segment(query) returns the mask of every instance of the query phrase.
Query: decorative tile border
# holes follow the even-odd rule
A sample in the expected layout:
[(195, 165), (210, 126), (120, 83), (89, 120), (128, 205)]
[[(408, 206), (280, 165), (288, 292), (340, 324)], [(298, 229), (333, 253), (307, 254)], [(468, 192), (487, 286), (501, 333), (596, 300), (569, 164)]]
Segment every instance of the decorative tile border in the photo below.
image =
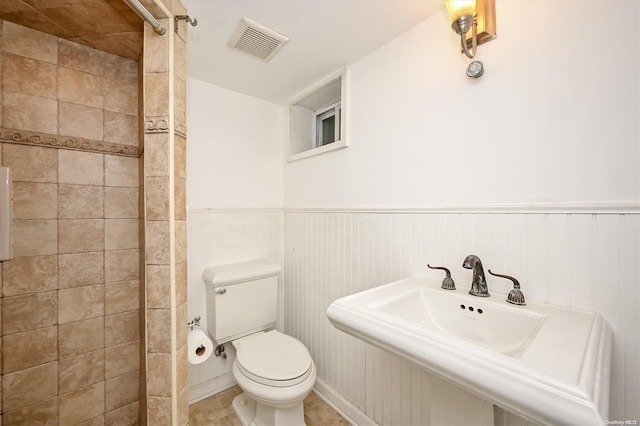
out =
[(5, 128), (0, 128), (0, 142), (5, 143), (39, 146), (54, 148), (74, 150), (129, 157), (140, 157), (141, 151), (139, 147), (95, 140), (43, 133), (32, 132)]
[(169, 121), (168, 117), (164, 116), (157, 116), (155, 117), (146, 117), (144, 124), (144, 133), (169, 133)]
[(183, 137), (183, 138), (187, 138), (187, 131), (186, 126), (179, 124), (177, 124), (175, 129), (174, 132), (179, 135)]
[[(157, 116), (153, 117), (146, 117), (144, 124), (144, 134), (169, 133), (169, 121), (168, 117), (164, 116)], [(176, 123), (175, 126), (174, 133), (179, 135), (185, 138), (187, 137), (187, 129), (185, 125), (181, 123)]]

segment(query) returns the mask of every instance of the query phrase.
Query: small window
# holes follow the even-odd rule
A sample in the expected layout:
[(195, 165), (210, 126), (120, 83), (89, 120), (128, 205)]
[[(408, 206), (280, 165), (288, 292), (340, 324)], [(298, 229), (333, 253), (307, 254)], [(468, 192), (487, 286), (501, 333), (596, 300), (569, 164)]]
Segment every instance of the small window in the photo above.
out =
[(336, 103), (320, 111), (315, 114), (315, 147), (321, 147), (340, 140), (340, 120), (341, 112), (340, 103)]
[(344, 112), (346, 108), (346, 70), (341, 70), (309, 88), (289, 103), (289, 118), (290, 122), (289, 145), (289, 162), (337, 149), (346, 147), (346, 120)]

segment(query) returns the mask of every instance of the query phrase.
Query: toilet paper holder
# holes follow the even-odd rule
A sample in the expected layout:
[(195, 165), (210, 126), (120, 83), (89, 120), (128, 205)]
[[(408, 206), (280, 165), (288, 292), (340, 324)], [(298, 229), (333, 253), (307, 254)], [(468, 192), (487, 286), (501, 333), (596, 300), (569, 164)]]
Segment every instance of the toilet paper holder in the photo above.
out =
[[(225, 349), (223, 344), (220, 344), (215, 348), (214, 353), (216, 357), (221, 357), (226, 360), (227, 358), (227, 354), (225, 353)], [(199, 327), (201, 318), (198, 314), (198, 316), (194, 317), (194, 319), (188, 322), (187, 325), (191, 331), (193, 331), (195, 327)]]
[(192, 332), (194, 329), (194, 327), (198, 326), (199, 328), (201, 318), (200, 316), (196, 316), (193, 320), (188, 322), (187, 325), (190, 329)]

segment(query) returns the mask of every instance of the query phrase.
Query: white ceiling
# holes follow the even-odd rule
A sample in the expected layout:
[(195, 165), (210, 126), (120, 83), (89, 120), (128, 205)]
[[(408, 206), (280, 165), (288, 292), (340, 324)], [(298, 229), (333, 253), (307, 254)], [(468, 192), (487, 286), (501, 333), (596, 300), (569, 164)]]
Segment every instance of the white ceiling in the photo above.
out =
[[(445, 7), (443, 0), (182, 0), (190, 16), (199, 20), (196, 28), (189, 27), (188, 40), (188, 76), (226, 88), (277, 103), (284, 103), (317, 81), (346, 65), (356, 61)], [(227, 47), (227, 43), (242, 17), (246, 17), (289, 38), (289, 42), (267, 63)]]

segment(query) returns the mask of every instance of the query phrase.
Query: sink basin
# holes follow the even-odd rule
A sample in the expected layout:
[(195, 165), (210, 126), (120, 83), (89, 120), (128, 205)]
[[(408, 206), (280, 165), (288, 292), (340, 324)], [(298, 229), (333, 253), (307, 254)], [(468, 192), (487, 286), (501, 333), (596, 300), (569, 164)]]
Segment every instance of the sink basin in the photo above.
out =
[(425, 287), (420, 287), (395, 300), (390, 301), (376, 308), (380, 311), (421, 326), (432, 331), (452, 336), (508, 356), (520, 357), (535, 336), (545, 320), (547, 315), (508, 306), (503, 306), (464, 294)]
[(492, 293), (490, 298), (473, 297), (464, 288), (452, 291), (440, 289), (440, 282), (421, 277), (411, 277), (336, 300), (328, 307), (327, 316), (335, 327), (360, 339), (396, 354), (427, 369), (496, 405), (543, 424), (602, 424), (608, 413), (609, 385), (613, 332), (601, 315), (543, 304), (529, 303), (525, 306), (515, 306), (506, 302), (506, 295)]

